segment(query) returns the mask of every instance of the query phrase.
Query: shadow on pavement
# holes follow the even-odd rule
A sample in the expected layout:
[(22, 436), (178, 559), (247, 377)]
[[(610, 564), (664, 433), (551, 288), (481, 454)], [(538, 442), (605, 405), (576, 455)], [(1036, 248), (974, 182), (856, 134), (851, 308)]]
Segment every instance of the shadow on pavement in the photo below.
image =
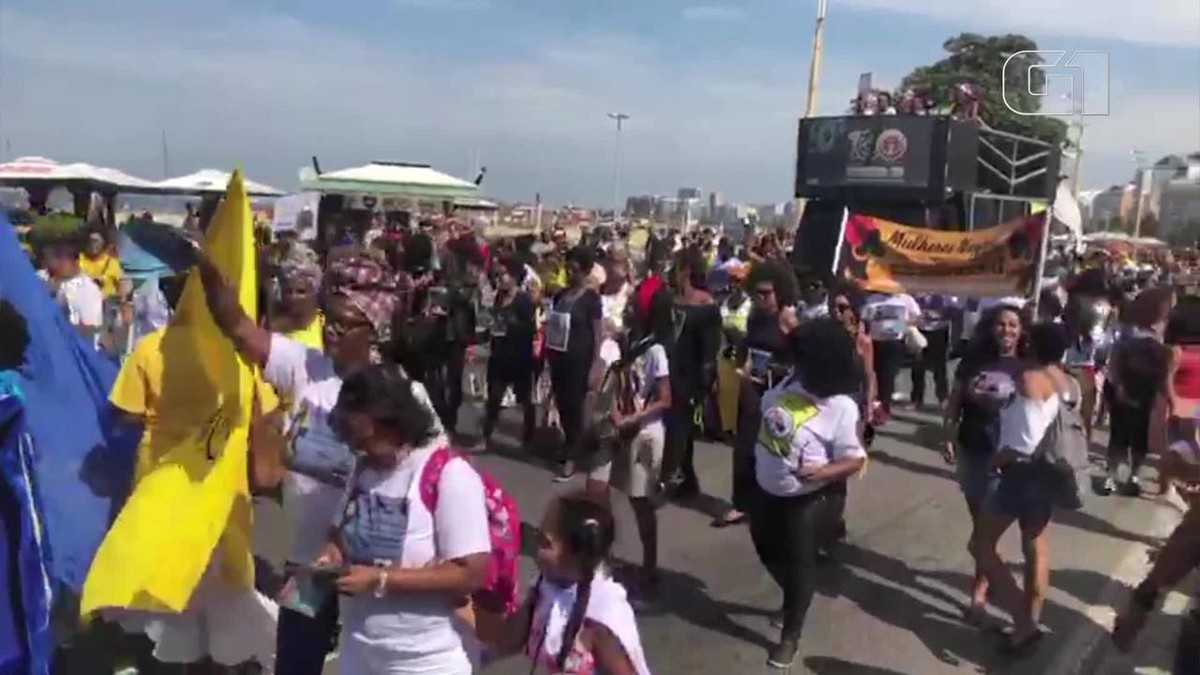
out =
[(924, 448), (937, 448), (944, 439), (944, 434), (940, 422), (932, 422), (928, 419), (912, 419), (897, 415), (892, 418), (897, 421), (904, 422), (915, 425), (915, 428), (910, 431), (899, 431), (893, 426), (886, 424), (876, 427), (876, 434), (890, 438), (906, 444)]
[(686, 622), (768, 650), (775, 645), (773, 640), (732, 620), (729, 615), (751, 615), (764, 616), (771, 613), (762, 608), (715, 600), (710, 597), (704, 582), (689, 574), (660, 568), (661, 582), (657, 600), (639, 611), (639, 615), (670, 614)]
[(948, 480), (957, 481), (954, 469), (946, 465), (935, 466), (917, 462), (894, 455), (879, 449), (872, 449), (869, 455), (870, 461), (876, 462), (914, 473)]
[(995, 649), (982, 632), (962, 622), (958, 609), (946, 610), (927, 601), (921, 596), (933, 596), (935, 601), (957, 607), (965, 603), (965, 594), (961, 597), (926, 583), (928, 579), (938, 579), (951, 588), (966, 589), (970, 579), (966, 574), (950, 573), (929, 574), (911, 568), (902, 561), (847, 543), (838, 552), (843, 567), (838, 578), (836, 592), (868, 614), (889, 625), (906, 629), (921, 641), (933, 656), (943, 663), (959, 668), (992, 662)]
[[(1068, 569), (1052, 569), (1050, 573), (1050, 583), (1051, 587), (1062, 591), (1074, 597), (1084, 604), (1094, 604), (1106, 593), (1113, 583), (1118, 584), (1122, 587), (1122, 598), (1127, 593), (1132, 592), (1132, 588), (1108, 575), (1090, 570)], [(1053, 565), (1053, 553), (1050, 561)], [(1021, 574), (1019, 569), (1016, 574)]]
[(907, 675), (898, 671), (860, 664), (829, 657), (809, 657), (804, 660), (805, 666), (816, 675)]
[[(994, 672), (1031, 673), (1042, 672), (1065, 638), (1085, 618), (1077, 611), (1048, 600), (1042, 612), (1041, 622), (1051, 633), (1038, 651), (1021, 660), (1004, 657), (998, 652), (1001, 638), (963, 623), (959, 609), (964, 606), (970, 578), (966, 573), (914, 570), (903, 562), (853, 545), (846, 545), (841, 556), (845, 566), (839, 589), (841, 596), (856, 604), (863, 611), (890, 625), (907, 629), (925, 645), (934, 657), (951, 666)], [(1052, 577), (1052, 585), (1056, 582), (1064, 584), (1066, 590), (1080, 591), (1079, 585), (1100, 585), (1100, 575), (1068, 572)], [(996, 627), (1007, 624), (1007, 616), (1002, 621), (993, 613), (988, 623)], [(950, 603), (955, 609), (949, 611), (932, 603)], [(945, 591), (945, 587), (961, 590), (957, 593)], [(924, 599), (931, 596), (934, 602)]]
[[(1158, 548), (1162, 542), (1159, 537), (1131, 532), (1121, 529), (1104, 519), (1082, 511), (1064, 511), (1055, 511), (1054, 518), (1054, 523), (1072, 527), (1096, 534), (1132, 543), (1138, 543), (1153, 548)], [(1107, 499), (1129, 499), (1125, 497), (1112, 496)]]
[(697, 496), (673, 500), (669, 503), (681, 509), (694, 512), (714, 519), (725, 513), (731, 506), (730, 502), (721, 498), (703, 492)]

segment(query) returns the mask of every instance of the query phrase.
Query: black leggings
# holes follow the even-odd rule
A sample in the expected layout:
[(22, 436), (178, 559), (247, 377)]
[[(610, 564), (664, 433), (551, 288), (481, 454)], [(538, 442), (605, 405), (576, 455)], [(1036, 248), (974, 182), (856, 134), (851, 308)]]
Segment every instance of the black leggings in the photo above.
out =
[(880, 341), (873, 341), (874, 359), (878, 401), (884, 410), (891, 410), (896, 378), (905, 360), (905, 347), (902, 340), (890, 340)]
[(454, 343), (449, 345), (443, 359), (426, 372), (425, 383), (436, 411), (448, 434), (456, 434), (459, 411), (463, 401), (463, 376), (466, 360), (466, 344)]
[(672, 405), (665, 415), (666, 431), (663, 466), (661, 475), (667, 480), (680, 480), (680, 485), (688, 489), (699, 488), (698, 477), (694, 465), (694, 446), (696, 430), (695, 417), (695, 406), (692, 397), (683, 395), (676, 398), (674, 391)]
[(815, 570), (818, 550), (827, 540), (827, 489), (810, 494), (788, 497), (759, 494), (760, 502), (751, 514), (750, 529), (753, 544), (760, 560), (783, 592), (783, 624), (781, 640), (799, 639), (815, 590)]
[(588, 390), (588, 367), (577, 364), (565, 359), (550, 362), (551, 385), (564, 439), (564, 443), (559, 456), (560, 461), (571, 461), (579, 458), (584, 449), (579, 447), (584, 428), (584, 406)]
[(532, 440), (535, 428), (536, 414), (532, 396), (534, 373), (532, 366), (525, 368), (517, 367), (489, 367), (487, 374), (487, 391), (486, 412), (483, 431), (485, 437), (491, 437), (500, 413), (501, 405), (505, 391), (511, 387), (514, 395), (523, 412), (523, 443), (527, 444)]
[(1109, 401), (1110, 429), (1110, 437), (1107, 455), (1107, 466), (1110, 476), (1115, 477), (1120, 465), (1129, 462), (1131, 475), (1135, 477), (1144, 462), (1148, 453), (1150, 418), (1150, 408), (1132, 406), (1127, 403), (1113, 400), (1116, 396), (1111, 396)]
[(739, 395), (737, 428), (733, 446), (732, 461), (733, 466), (732, 481), (732, 503), (734, 508), (747, 513), (753, 505), (758, 489), (755, 472), (755, 448), (761, 421), (761, 413), (760, 408), (761, 396), (758, 384), (742, 379)]

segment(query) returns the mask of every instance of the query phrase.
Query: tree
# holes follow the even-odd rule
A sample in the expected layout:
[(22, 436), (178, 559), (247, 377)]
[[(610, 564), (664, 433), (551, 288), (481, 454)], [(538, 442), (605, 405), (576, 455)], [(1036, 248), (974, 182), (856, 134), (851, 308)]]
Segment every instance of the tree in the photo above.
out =
[(950, 55), (931, 65), (918, 67), (902, 80), (902, 89), (912, 89), (935, 101), (950, 101), (954, 86), (969, 81), (982, 89), (980, 116), (990, 128), (1034, 138), (1061, 146), (1068, 144), (1066, 124), (1059, 118), (1015, 114), (1006, 106), (1002, 88), (1007, 85), (1009, 102), (1022, 111), (1034, 112), (1041, 109), (1041, 100), (1030, 94), (1029, 74), (1035, 78), (1032, 83), (1034, 92), (1045, 87), (1044, 72), (1041, 68), (1030, 71), (1030, 67), (1044, 62), (1037, 53), (1021, 54), (1008, 62), (1007, 78), (1004, 77), (1005, 65), (1010, 55), (1039, 48), (1033, 40), (1021, 35), (985, 36), (972, 33), (963, 33), (944, 42), (943, 47)]

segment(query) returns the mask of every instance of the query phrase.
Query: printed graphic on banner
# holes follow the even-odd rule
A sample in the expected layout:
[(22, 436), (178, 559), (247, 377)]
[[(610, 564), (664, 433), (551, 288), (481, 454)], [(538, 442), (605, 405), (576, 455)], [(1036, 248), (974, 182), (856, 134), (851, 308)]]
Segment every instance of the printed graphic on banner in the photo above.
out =
[(1045, 214), (1026, 217), (986, 229), (967, 232), (951, 232), (907, 226), (872, 217), (850, 214), (847, 219), (840, 252), (839, 274), (855, 280), (871, 292), (937, 294), (979, 297), (998, 297), (1029, 294), (1035, 282), (1042, 234), (1045, 224)]
[(317, 218), (320, 201), (320, 193), (303, 193), (279, 198), (275, 201), (272, 223), (272, 230), (276, 233), (287, 231), (296, 232), (299, 239), (307, 241), (315, 240), (317, 232)]
[(938, 123), (937, 119), (918, 116), (881, 115), (864, 117), (815, 118), (802, 121), (802, 136), (804, 144), (800, 149), (800, 178), (805, 188), (852, 187), (871, 186), (921, 188), (931, 184), (931, 148)]

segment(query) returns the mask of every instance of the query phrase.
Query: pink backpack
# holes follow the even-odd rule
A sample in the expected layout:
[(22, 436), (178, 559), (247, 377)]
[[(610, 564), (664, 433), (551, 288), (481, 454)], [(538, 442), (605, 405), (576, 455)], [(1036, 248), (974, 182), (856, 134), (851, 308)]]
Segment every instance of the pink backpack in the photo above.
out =
[[(483, 483), (491, 544), (491, 551), (485, 587), (472, 596), (476, 603), (485, 610), (510, 614), (516, 610), (519, 602), (517, 581), (519, 557), (521, 546), (521, 520), (516, 502), (492, 476), (477, 469)], [(423, 468), (419, 485), (420, 496), (425, 507), (432, 513), (436, 512), (438, 500), (438, 487), (442, 472), (448, 462), (456, 458), (465, 459), (448, 448), (443, 447), (434, 451)]]

